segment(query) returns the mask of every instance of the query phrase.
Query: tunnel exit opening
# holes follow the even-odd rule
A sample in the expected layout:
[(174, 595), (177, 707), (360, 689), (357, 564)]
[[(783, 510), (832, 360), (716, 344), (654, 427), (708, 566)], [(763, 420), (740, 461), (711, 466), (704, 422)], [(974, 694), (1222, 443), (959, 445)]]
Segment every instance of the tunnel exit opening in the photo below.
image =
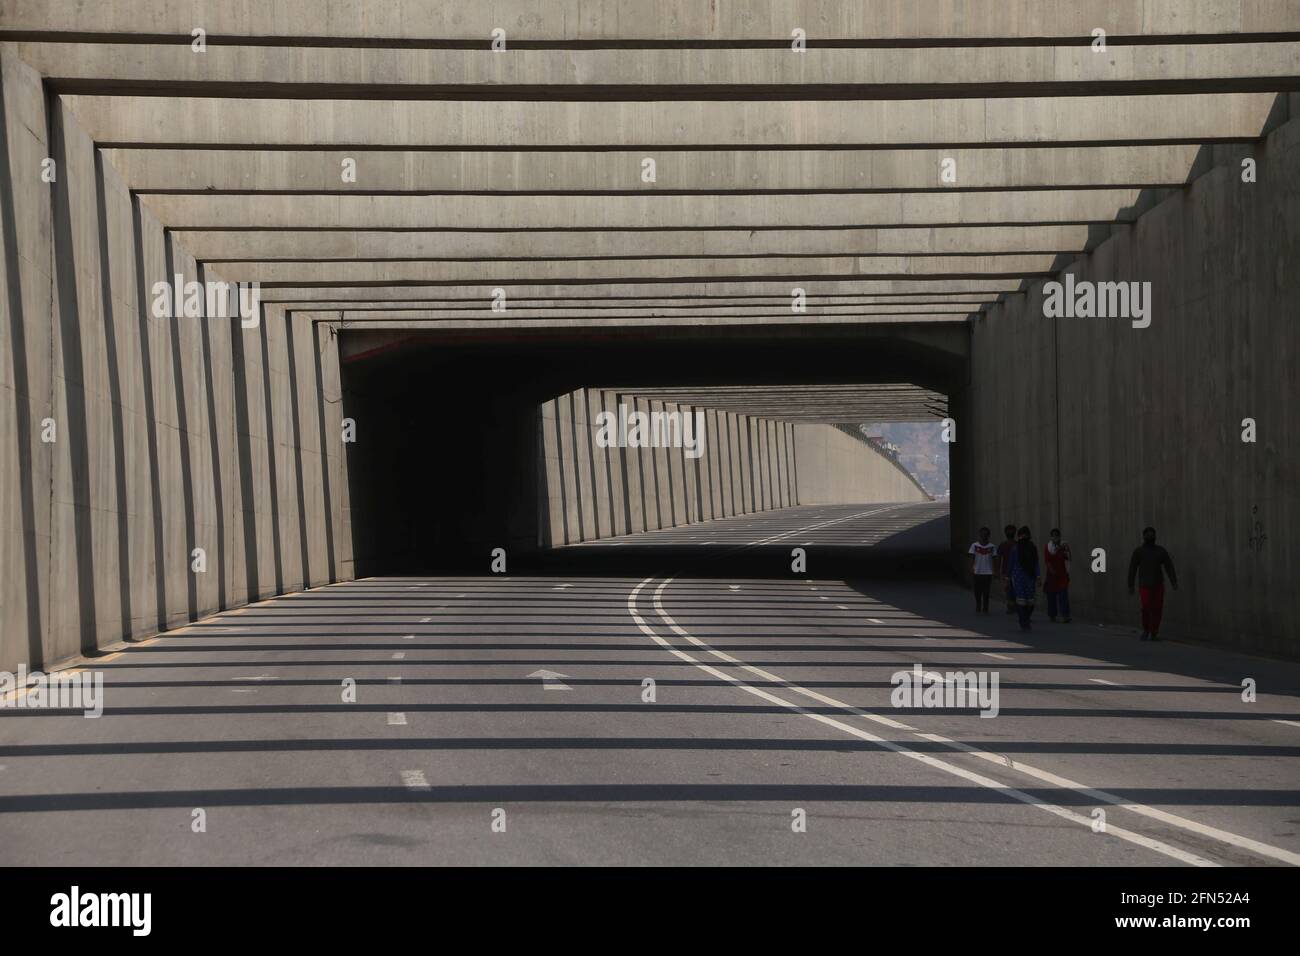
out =
[[(510, 571), (584, 558), (609, 569), (663, 561), (666, 551), (636, 536), (809, 506), (921, 501), (930, 497), (897, 454), (900, 433), (915, 423), (861, 426), (854, 416), (864, 400), (883, 408), (926, 406), (936, 418), (946, 412), (946, 386), (964, 363), (964, 328), (924, 329), (825, 326), (735, 336), (722, 329), (639, 329), (559, 334), (516, 330), (464, 333), (344, 328), (341, 336), (343, 415), (354, 423), (355, 440), (346, 444), (350, 534), (357, 577), (385, 574), (485, 573), (496, 548), (506, 551)], [(615, 538), (624, 549), (618, 562), (571, 549)], [(680, 537), (673, 546), (702, 553), (708, 539)], [(834, 547), (860, 550), (861, 541), (845, 539)], [(931, 454), (932, 478), (947, 464)]]

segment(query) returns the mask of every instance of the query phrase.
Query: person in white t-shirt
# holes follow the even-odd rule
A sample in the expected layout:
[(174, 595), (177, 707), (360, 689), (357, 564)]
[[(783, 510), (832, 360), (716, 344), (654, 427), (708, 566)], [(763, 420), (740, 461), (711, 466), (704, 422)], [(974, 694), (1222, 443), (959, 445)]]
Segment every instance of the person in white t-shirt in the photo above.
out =
[(968, 552), (972, 557), (973, 588), (975, 596), (977, 613), (988, 614), (989, 597), (994, 573), (994, 562), (997, 548), (990, 541), (990, 528), (981, 526), (978, 533), (979, 539), (971, 544)]

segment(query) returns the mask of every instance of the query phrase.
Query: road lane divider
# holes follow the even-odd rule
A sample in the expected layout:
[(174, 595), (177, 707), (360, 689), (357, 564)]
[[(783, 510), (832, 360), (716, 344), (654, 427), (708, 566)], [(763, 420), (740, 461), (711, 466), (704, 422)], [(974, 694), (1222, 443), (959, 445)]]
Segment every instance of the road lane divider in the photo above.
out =
[[(770, 703), (783, 707), (817, 722), (967, 781), (997, 792), (1009, 798), (1074, 823), (1091, 828), (1093, 824), (1092, 818), (1052, 803), (986, 776), (924, 753), (824, 714), (817, 713), (784, 698), (757, 687), (693, 657), (656, 633), (640, 614), (636, 601), (643, 589), (653, 581), (653, 577), (641, 581), (629, 595), (627, 605), (629, 613), (640, 630), (672, 655), (712, 676)], [(1220, 865), (1211, 860), (1118, 826), (1107, 824), (1106, 833), (1193, 866), (1212, 867)], [(815, 698), (822, 695), (790, 685), (785, 689), (794, 689)], [(737, 661), (742, 668), (761, 674), (766, 673)], [(875, 715), (869, 715), (880, 722), (898, 723)], [(678, 634), (680, 628), (665, 621), (669, 629)], [(834, 702), (850, 713), (856, 709)], [(712, 651), (715, 655), (725, 658), (729, 656)], [(780, 680), (770, 675), (768, 679)]]
[[(908, 726), (907, 730), (926, 740), (1015, 771), (1051, 785), (1085, 795), (1092, 799), (1229, 846), (1294, 866), (1300, 866), (1300, 854), (1130, 800), (1019, 761), (1009, 761), (1003, 756), (934, 734), (924, 734)], [(717, 658), (802, 696), (894, 729), (901, 729), (898, 721), (853, 706), (792, 683), (771, 672), (750, 665), (705, 643), (679, 626), (663, 608), (662, 595), (673, 579), (667, 577), (654, 591), (653, 603), (656, 612), (670, 631)], [(1149, 848), (1163, 847), (1158, 851), (1190, 863), (1185, 857), (1201, 858), (1169, 846), (1152, 840)], [(634, 597), (655, 578), (647, 578), (633, 592)], [(910, 753), (905, 747), (886, 740), (892, 749)], [(1092, 819), (1075, 814), (1079, 821), (1091, 826)], [(1108, 825), (1106, 833), (1118, 833), (1118, 828)], [(816, 718), (823, 716), (804, 711), (805, 715)], [(638, 615), (634, 615), (640, 628), (642, 623)], [(1196, 865), (1218, 865), (1208, 861)], [(734, 680), (739, 686), (748, 687), (742, 682)]]

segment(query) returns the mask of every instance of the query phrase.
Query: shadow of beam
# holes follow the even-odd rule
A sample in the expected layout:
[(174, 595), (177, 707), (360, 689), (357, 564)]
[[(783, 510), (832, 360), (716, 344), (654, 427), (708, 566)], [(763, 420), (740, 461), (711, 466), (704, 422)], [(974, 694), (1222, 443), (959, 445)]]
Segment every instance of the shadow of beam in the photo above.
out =
[[(187, 790), (156, 792), (94, 792), (0, 796), (0, 813), (212, 807), (240, 807), (430, 803), (624, 803), (703, 802), (708, 803), (813, 801), (830, 803), (961, 804), (1008, 804), (1014, 799), (1001, 791), (984, 787), (793, 784), (716, 784), (490, 785), (436, 786), (421, 790), (402, 787), (307, 787)], [(1212, 790), (1134, 789), (1116, 791), (1117, 795), (1132, 802), (1178, 806), (1293, 806), (1300, 802), (1300, 790)], [(1096, 800), (1084, 792), (1060, 789), (1020, 790), (1042, 803), (1081, 807), (1093, 806)]]

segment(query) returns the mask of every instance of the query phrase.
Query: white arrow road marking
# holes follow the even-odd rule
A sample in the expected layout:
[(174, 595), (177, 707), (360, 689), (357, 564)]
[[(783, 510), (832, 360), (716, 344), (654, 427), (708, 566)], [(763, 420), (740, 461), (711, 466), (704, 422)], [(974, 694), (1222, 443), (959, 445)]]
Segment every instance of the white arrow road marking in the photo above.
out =
[(429, 791), (431, 788), (425, 777), (424, 773), (419, 770), (403, 770), (400, 774), (402, 782), (408, 789), (415, 791)]
[[(674, 655), (750, 693), (908, 757), (983, 785), (1034, 807), (1091, 828), (1092, 819), (953, 764), (910, 749), (901, 744), (878, 737), (859, 728), (809, 710), (745, 683), (738, 678), (698, 661), (664, 641), (648, 627), (637, 611), (636, 598), (653, 577), (641, 581), (628, 597), (628, 610), (641, 630)], [(1293, 865), (1300, 865), (1300, 854), (1111, 794), (1018, 761), (1011, 768), (1027, 776), (1183, 830), (1210, 839)], [(654, 592), (654, 608), (668, 629), (717, 658), (803, 696), (887, 726), (897, 726), (897, 722), (802, 687), (717, 650), (678, 626), (662, 606), (662, 593), (673, 579), (668, 577)], [(1219, 866), (1216, 862), (1135, 832), (1109, 824), (1105, 832), (1196, 866)], [(916, 732), (918, 737), (1005, 767), (1006, 758), (939, 735)]]
[(733, 591), (740, 591), (741, 589), (739, 585), (728, 585), (729, 589)]
[(983, 656), (987, 656), (994, 659), (1005, 660), (1010, 660), (1014, 659), (1008, 656), (990, 652), (981, 652)]
[(427, 623), (431, 621), (431, 617), (425, 617), (421, 619), (419, 623)]
[(924, 665), (922, 665), (924, 675), (926, 679), (930, 679), (940, 684), (944, 684), (948, 682), (948, 679), (941, 673), (925, 670)]
[(551, 589), (556, 590), (563, 590), (572, 587), (572, 585), (567, 583), (560, 585), (555, 586)]
[(568, 675), (542, 669), (526, 675), (531, 678), (540, 678), (543, 682), (544, 689), (548, 691), (555, 690), (570, 690), (573, 688), (562, 682)]
[(1094, 678), (1090, 678), (1089, 680), (1096, 683), (1109, 686), (1123, 686), (1121, 685), (1107, 680)]
[(405, 658), (405, 652), (394, 652), (392, 656), (392, 660), (401, 660)]
[(402, 684), (402, 678), (399, 674), (398, 676), (391, 676), (387, 678), (389, 684)]
[(405, 713), (401, 712), (390, 712), (387, 716), (387, 724), (390, 726), (402, 726), (407, 725), (407, 719)]
[(252, 676), (233, 677), (232, 680), (262, 681), (263, 680), (271, 679), (272, 675), (265, 673)]
[(415, 635), (411, 634), (407, 634), (409, 635), (404, 635), (402, 639), (405, 640), (413, 640)]
[(1291, 726), (1296, 727), (1300, 727), (1300, 722), (1293, 721), (1281, 719), (1275, 719), (1274, 722)]

